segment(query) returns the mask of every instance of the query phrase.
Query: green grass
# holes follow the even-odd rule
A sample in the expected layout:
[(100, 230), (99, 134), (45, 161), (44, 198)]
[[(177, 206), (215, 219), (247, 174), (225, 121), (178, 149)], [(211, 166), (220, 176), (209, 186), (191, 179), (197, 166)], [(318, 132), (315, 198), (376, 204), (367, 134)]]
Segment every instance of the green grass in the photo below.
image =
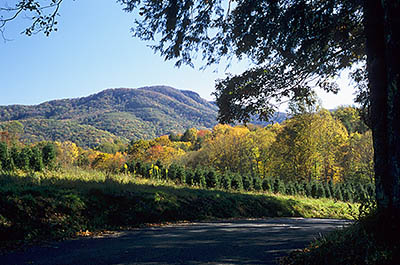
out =
[(320, 200), (298, 197), (256, 193), (244, 193), (215, 190), (205, 190), (176, 185), (170, 182), (140, 179), (125, 175), (108, 175), (104, 173), (95, 171), (85, 171), (78, 169), (71, 169), (63, 172), (49, 172), (30, 174), (0, 175), (0, 243), (0, 247), (8, 247), (28, 242), (52, 239), (60, 239), (73, 236), (82, 231), (96, 231), (104, 229), (116, 229), (155, 223), (233, 218), (294, 217), (315, 217), (353, 219), (351, 212), (357, 205), (325, 199)]

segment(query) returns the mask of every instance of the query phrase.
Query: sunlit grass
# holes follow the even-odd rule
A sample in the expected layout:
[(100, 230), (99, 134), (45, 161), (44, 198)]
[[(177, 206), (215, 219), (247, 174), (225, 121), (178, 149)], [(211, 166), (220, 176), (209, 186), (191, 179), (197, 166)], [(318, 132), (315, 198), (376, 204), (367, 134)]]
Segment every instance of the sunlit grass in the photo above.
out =
[(126, 174), (113, 174), (92, 170), (84, 170), (72, 167), (66, 169), (36, 173), (28, 173), (18, 172), (13, 175), (0, 175), (0, 236), (8, 239), (2, 242), (3, 246), (12, 245), (16, 242), (67, 237), (86, 230), (92, 231), (142, 225), (148, 223), (156, 223), (180, 221), (191, 221), (236, 218), (299, 217), (353, 219), (357, 205), (326, 199), (314, 199), (298, 196), (291, 196), (259, 192), (250, 192), (228, 191), (215, 189), (209, 190), (183, 185), (178, 185), (168, 180), (158, 180), (146, 179)]
[[(237, 191), (233, 190), (229, 191), (216, 189), (211, 189), (214, 191), (221, 191), (234, 194), (246, 194), (252, 196), (262, 196), (275, 198), (279, 200), (283, 203), (287, 203), (297, 212), (303, 217), (308, 218), (333, 218), (354, 220), (358, 215), (359, 204), (339, 201), (333, 199), (323, 198), (318, 199), (297, 195), (288, 195), (276, 194), (268, 192), (244, 191)], [(107, 180), (111, 180), (115, 183), (124, 184), (133, 184), (141, 186), (141, 190), (145, 190), (152, 191), (154, 187), (170, 187), (175, 189), (202, 190), (200, 187), (177, 184), (171, 180), (159, 179), (157, 180), (144, 178), (127, 174), (113, 174), (91, 169), (83, 169), (75, 167), (71, 167), (56, 171), (52, 171), (40, 173), (35, 173), (37, 177), (41, 177), (42, 181), (61, 180), (70, 185), (72, 181), (81, 181), (90, 182), (93, 186), (95, 181), (100, 185), (111, 185), (105, 184)], [(139, 189), (136, 185), (134, 189)]]

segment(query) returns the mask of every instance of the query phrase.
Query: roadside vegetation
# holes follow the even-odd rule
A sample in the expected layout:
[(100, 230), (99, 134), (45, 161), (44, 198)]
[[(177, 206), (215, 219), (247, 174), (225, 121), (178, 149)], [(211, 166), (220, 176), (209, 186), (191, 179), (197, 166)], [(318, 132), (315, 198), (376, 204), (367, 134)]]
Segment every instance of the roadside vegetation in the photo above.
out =
[(181, 185), (177, 185), (173, 182), (144, 179), (127, 175), (111, 175), (100, 172), (75, 169), (63, 172), (49, 172), (0, 176), (0, 228), (1, 248), (15, 246), (19, 244), (50, 239), (60, 239), (86, 233), (106, 229), (116, 229), (155, 223), (233, 218), (290, 217), (304, 217), (337, 218), (351, 219), (356, 214), (356, 205), (342, 202), (335, 202), (331, 199), (313, 199), (297, 196), (286, 196), (270, 193), (245, 192), (227, 191), (216, 189), (209, 190)]
[(128, 144), (112, 140), (101, 143), (93, 149), (85, 149), (70, 141), (54, 142), (48, 141), (28, 145), (18, 140), (18, 135), (6, 131), (0, 132), (0, 242), (2, 248), (25, 243), (50, 239), (59, 239), (106, 229), (116, 229), (155, 223), (232, 218), (291, 217), (308, 217), (354, 219), (359, 213), (358, 206), (374, 197), (371, 134), (362, 124), (356, 110), (352, 108), (342, 108), (333, 113), (323, 110), (311, 113), (295, 114), (285, 122), (264, 127), (217, 125), (211, 130), (187, 129), (183, 134), (173, 133), (150, 140), (132, 141)]
[[(400, 264), (400, 241), (398, 236), (400, 232), (398, 224), (394, 219), (384, 218), (374, 211), (357, 220), (355, 224), (341, 230), (338, 230), (319, 238), (310, 244), (307, 248), (293, 252), (288, 256), (283, 258), (280, 262), (281, 265), (310, 265), (314, 264), (337, 265), (347, 264), (384, 265)], [(383, 224), (381, 220), (385, 220)]]

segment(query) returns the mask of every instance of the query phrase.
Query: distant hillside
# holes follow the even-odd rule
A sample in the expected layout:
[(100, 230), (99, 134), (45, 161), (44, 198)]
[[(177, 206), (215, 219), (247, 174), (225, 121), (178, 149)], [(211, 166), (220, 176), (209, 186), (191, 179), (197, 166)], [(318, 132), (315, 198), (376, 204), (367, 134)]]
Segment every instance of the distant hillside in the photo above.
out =
[[(83, 98), (55, 100), (36, 105), (20, 105), (0, 106), (0, 130), (15, 131), (24, 142), (32, 142), (44, 140), (64, 141), (69, 140), (75, 142), (83, 147), (93, 147), (104, 141), (113, 141), (117, 139), (127, 142), (131, 140), (144, 139), (149, 139), (172, 132), (183, 132), (188, 128), (195, 127), (199, 129), (211, 128), (217, 123), (216, 119), (218, 110), (216, 105), (201, 98), (197, 93), (186, 90), (179, 90), (165, 86), (153, 86), (134, 89), (123, 88), (115, 89), (109, 89)], [(281, 122), (284, 117), (280, 113), (273, 121)], [(257, 123), (265, 126), (268, 123)]]
[(39, 140), (73, 140), (86, 147), (96, 145), (99, 141), (112, 140), (118, 137), (125, 141), (137, 139), (147, 139), (171, 132), (182, 132), (190, 127), (203, 128), (212, 128), (216, 123), (217, 107), (203, 99), (195, 92), (180, 90), (164, 86), (155, 86), (136, 89), (108, 89), (96, 94), (81, 98), (71, 99), (55, 100), (32, 106), (20, 105), (0, 106), (0, 128), (4, 130), (11, 125), (9, 121), (18, 121), (22, 126), (18, 132), (21, 138), (29, 142)]

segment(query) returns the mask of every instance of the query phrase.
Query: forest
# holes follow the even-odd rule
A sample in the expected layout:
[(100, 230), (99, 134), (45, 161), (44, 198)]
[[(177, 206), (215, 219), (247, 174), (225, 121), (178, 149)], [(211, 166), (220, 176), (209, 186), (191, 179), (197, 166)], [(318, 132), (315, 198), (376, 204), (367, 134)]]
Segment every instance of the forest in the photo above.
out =
[[(376, 207), (373, 162), (373, 149), (371, 132), (363, 122), (358, 109), (351, 107), (341, 107), (333, 111), (319, 109), (309, 112), (291, 113), (285, 121), (266, 126), (217, 124), (211, 130), (190, 128), (181, 133), (171, 133), (148, 140), (133, 140), (127, 143), (111, 138), (92, 148), (82, 147), (71, 141), (42, 141), (34, 143), (24, 143), (14, 132), (0, 131), (0, 239), (0, 249), (8, 249), (33, 242), (91, 235), (100, 231), (134, 227), (156, 223), (238, 218), (295, 217), (357, 219), (368, 214)], [(371, 253), (368, 258), (385, 257), (385, 247), (372, 243), (361, 247), (352, 257), (363, 260), (365, 248)], [(334, 236), (340, 252), (343, 241), (350, 239), (345, 232)]]
[(68, 167), (97, 170), (112, 174), (123, 173), (150, 179), (169, 180), (177, 184), (205, 188), (245, 191), (263, 191), (283, 194), (307, 196), (317, 198), (325, 197), (344, 201), (361, 202), (374, 197), (373, 149), (371, 133), (361, 119), (358, 110), (352, 107), (342, 107), (332, 112), (322, 109), (313, 112), (296, 114), (282, 123), (277, 123), (263, 127), (249, 124), (236, 126), (219, 124), (210, 130), (190, 128), (181, 134), (172, 133), (149, 140), (134, 140), (127, 144), (117, 140), (112, 140), (104, 142), (93, 149), (85, 149), (70, 141), (60, 142), (43, 142), (27, 145), (18, 141), (17, 136), (3, 132), (3, 140), (0, 144), (0, 166), (3, 171), (28, 171), (57, 170)]

